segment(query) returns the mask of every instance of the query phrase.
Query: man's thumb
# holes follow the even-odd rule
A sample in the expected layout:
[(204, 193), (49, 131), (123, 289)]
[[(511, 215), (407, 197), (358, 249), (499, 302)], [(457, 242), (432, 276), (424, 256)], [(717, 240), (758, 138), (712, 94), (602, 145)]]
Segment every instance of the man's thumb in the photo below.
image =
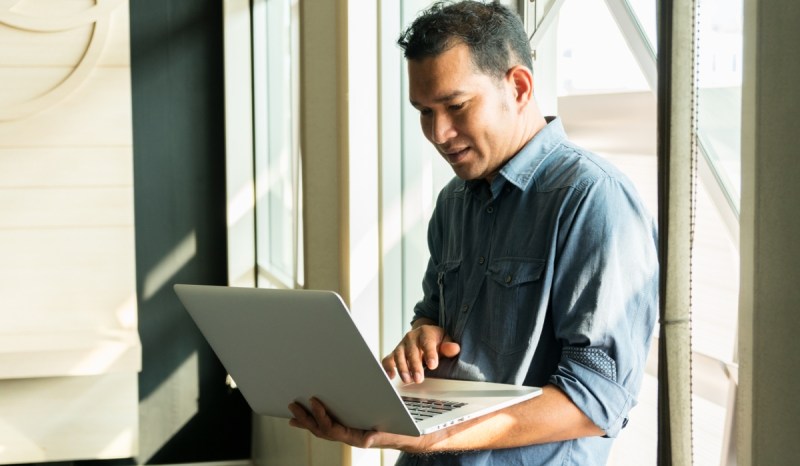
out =
[(460, 351), (460, 345), (452, 340), (449, 336), (445, 336), (440, 346), (440, 352), (442, 356), (450, 358), (455, 357)]

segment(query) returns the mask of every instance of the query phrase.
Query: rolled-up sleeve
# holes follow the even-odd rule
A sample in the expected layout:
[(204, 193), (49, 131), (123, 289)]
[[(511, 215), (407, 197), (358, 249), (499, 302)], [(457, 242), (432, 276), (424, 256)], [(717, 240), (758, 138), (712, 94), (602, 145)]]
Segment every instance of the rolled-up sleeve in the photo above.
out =
[(560, 362), (549, 381), (561, 389), (608, 437), (615, 437), (626, 424), (629, 411), (634, 406), (644, 372), (647, 354), (657, 315), (658, 297), (658, 264), (655, 225), (626, 180), (604, 177), (590, 183), (574, 197), (573, 208), (565, 210), (559, 233), (561, 244), (559, 255), (555, 263), (552, 296), (552, 312), (555, 335), (562, 347)]

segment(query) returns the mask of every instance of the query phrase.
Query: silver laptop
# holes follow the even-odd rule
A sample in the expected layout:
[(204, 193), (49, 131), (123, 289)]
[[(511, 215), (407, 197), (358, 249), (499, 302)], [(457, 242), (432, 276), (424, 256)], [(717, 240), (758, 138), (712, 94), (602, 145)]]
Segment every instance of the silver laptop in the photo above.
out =
[(257, 414), (288, 418), (292, 417), (287, 405), (297, 402), (307, 407), (311, 396), (320, 399), (334, 417), (347, 426), (415, 436), (432, 432), (494, 411), (534, 397), (542, 393), (540, 388), (480, 382), (426, 378), (423, 383), (403, 385), (398, 376), (392, 382), (365, 342), (342, 299), (335, 292), (327, 291), (262, 289), (178, 284), (174, 288), (181, 301), (237, 385), (248, 404)]

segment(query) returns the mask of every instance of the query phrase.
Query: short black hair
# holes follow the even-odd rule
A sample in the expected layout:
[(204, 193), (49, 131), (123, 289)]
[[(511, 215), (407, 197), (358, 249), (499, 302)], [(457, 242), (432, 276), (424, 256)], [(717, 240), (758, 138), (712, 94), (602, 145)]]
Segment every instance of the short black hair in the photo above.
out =
[(529, 42), (520, 17), (513, 11), (496, 1), (485, 3), (470, 0), (455, 3), (444, 1), (437, 2), (421, 13), (407, 29), (399, 37), (397, 43), (404, 51), (405, 59), (416, 60), (437, 56), (459, 43), (463, 43), (469, 47), (474, 65), (481, 71), (493, 77), (500, 78), (513, 66), (520, 64), (532, 69), (532, 63)]

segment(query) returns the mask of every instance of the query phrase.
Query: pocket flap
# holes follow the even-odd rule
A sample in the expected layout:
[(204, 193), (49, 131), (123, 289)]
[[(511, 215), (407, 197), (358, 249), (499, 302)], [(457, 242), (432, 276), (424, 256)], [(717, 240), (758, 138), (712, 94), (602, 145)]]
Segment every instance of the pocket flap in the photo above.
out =
[(440, 274), (445, 273), (457, 272), (461, 265), (461, 261), (450, 261), (448, 262), (444, 262), (438, 265), (436, 269)]
[(503, 286), (510, 287), (517, 286), (521, 284), (538, 280), (540, 277), (544, 268), (545, 261), (540, 259), (518, 258), (506, 258), (494, 260), (487, 269), (487, 275), (495, 282)]

